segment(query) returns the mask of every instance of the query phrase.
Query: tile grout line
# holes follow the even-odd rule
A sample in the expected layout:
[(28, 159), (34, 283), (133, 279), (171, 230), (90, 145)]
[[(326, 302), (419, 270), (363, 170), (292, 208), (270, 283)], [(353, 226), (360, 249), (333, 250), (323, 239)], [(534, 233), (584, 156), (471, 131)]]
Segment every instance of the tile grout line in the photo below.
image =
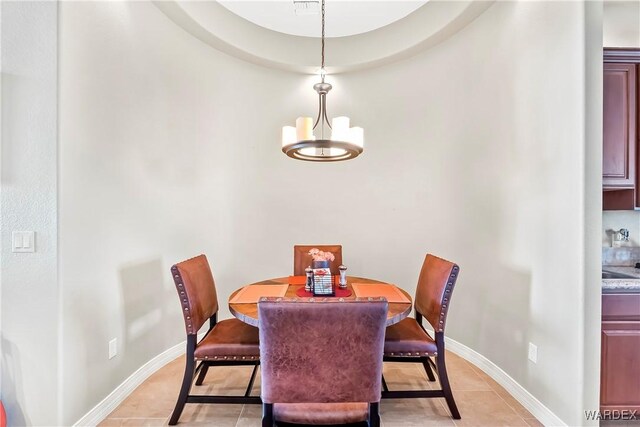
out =
[[(488, 382), (487, 383), (483, 377), (477, 372), (476, 371), (476, 375), (478, 375), (483, 382), (488, 385), (491, 390), (492, 391), (499, 396), (505, 404), (522, 419), (526, 425), (530, 424), (524, 420), (526, 419), (510, 404), (507, 401), (502, 395), (494, 390)], [(474, 370), (479, 370), (485, 375), (487, 375), (484, 371), (476, 366), (472, 363), (467, 360), (466, 362), (475, 368)], [(534, 419), (539, 422), (541, 421), (539, 420), (531, 414), (532, 419)], [(522, 408), (526, 410), (526, 408), (522, 407)]]
[[(434, 398), (440, 406), (444, 413), (448, 415), (449, 419), (452, 421), (454, 427), (458, 426), (456, 422), (452, 417), (448, 407), (445, 403), (446, 403), (444, 398)], [(419, 376), (427, 383), (429, 390), (434, 390), (434, 388), (431, 381), (429, 381), (426, 371), (422, 368), (422, 365), (416, 367), (419, 373)], [(435, 383), (439, 383), (439, 378), (436, 370), (434, 372), (436, 379)], [(464, 361), (469, 363), (466, 360)]]
[[(516, 416), (520, 418), (524, 423), (525, 425), (529, 425), (525, 420), (501, 395), (495, 391), (487, 381), (482, 377), (478, 371), (479, 370), (481, 371), (479, 368), (470, 362), (463, 358), (461, 358), (471, 369), (474, 373), (483, 383), (489, 387), (489, 390), (476, 390), (475, 391), (482, 392), (491, 391), (501, 399), (506, 405), (510, 409), (514, 412)], [(458, 426), (456, 420), (452, 418), (455, 426)], [(463, 390), (473, 392), (474, 390)], [(448, 407), (444, 407), (448, 411)], [(442, 406), (445, 404), (441, 402)], [(486, 375), (483, 371), (482, 372)]]
[(491, 390), (493, 392), (521, 419), (524, 423), (525, 425), (529, 425), (528, 424), (525, 420), (511, 404), (505, 400), (503, 396), (496, 392), (486, 380), (476, 371), (479, 370), (485, 374), (483, 375), (487, 375), (486, 373), (476, 366), (474, 365), (470, 362), (465, 360), (465, 362), (472, 366), (472, 369), (476, 374)]
[(235, 427), (238, 427), (239, 424), (243, 414), (245, 410), (246, 404), (243, 404), (239, 415), (237, 420), (236, 423)]

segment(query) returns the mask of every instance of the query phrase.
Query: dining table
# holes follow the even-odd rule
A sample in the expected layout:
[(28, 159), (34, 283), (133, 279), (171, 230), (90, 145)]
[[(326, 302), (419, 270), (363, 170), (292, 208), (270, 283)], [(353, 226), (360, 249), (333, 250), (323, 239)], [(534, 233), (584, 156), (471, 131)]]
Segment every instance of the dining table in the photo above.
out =
[[(264, 296), (278, 296), (286, 298), (299, 298), (304, 291), (304, 276), (289, 276), (264, 280), (244, 286), (234, 291), (229, 297), (228, 306), (232, 315), (243, 322), (259, 328), (258, 313), (258, 302), (261, 292), (259, 286), (264, 286)], [(337, 300), (342, 299), (346, 300), (364, 296), (386, 296), (389, 301), (386, 326), (391, 326), (401, 321), (410, 314), (412, 307), (412, 300), (410, 295), (402, 289), (392, 284), (369, 278), (347, 276), (347, 286), (344, 290), (336, 288), (336, 296), (327, 296), (321, 295), (313, 296), (309, 298)], [(381, 295), (375, 295), (378, 291)], [(247, 298), (242, 299), (243, 295)], [(340, 296), (346, 294), (349, 296)]]

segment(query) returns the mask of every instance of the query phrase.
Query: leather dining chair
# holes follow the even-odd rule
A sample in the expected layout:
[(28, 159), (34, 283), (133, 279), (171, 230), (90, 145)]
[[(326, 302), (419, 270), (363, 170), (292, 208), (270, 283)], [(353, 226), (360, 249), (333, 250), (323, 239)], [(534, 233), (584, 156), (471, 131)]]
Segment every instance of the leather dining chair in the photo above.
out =
[[(250, 396), (259, 361), (258, 329), (248, 325), (235, 318), (217, 321), (218, 303), (214, 279), (205, 255), (200, 255), (172, 266), (171, 271), (180, 301), (187, 334), (186, 357), (186, 364), (183, 381), (175, 408), (168, 425), (176, 425), (186, 403), (261, 403), (260, 398)], [(254, 365), (253, 371), (244, 396), (228, 396), (194, 395), (190, 394), (194, 376), (198, 375), (195, 385), (202, 385), (209, 367), (227, 365)], [(202, 340), (197, 341), (197, 332), (209, 320), (209, 329)]]
[(261, 395), (263, 403), (262, 427), (272, 427), (275, 422), (312, 425), (366, 423), (370, 426), (380, 426), (379, 407), (381, 393), (382, 355), (388, 304), (384, 298), (373, 298), (364, 300), (320, 301), (279, 298), (264, 298), (258, 303), (261, 367)]
[[(406, 318), (398, 323), (387, 328), (385, 337), (384, 356), (385, 361), (398, 362), (421, 363), (425, 370), (429, 381), (436, 381), (431, 367), (436, 368), (441, 390), (419, 390), (389, 391), (383, 377), (383, 398), (423, 398), (444, 397), (454, 420), (461, 418), (454, 399), (448, 379), (445, 360), (445, 349), (444, 334), (448, 309), (450, 305), (453, 291), (459, 272), (458, 265), (432, 255), (427, 254), (420, 273), (415, 298), (415, 318)], [(435, 332), (435, 339), (428, 334), (422, 323), (424, 317)], [(434, 364), (431, 357), (435, 357), (436, 363)]]
[(316, 248), (324, 252), (330, 252), (335, 256), (335, 260), (330, 264), (331, 274), (334, 275), (338, 275), (339, 271), (338, 267), (342, 264), (342, 245), (294, 245), (294, 276), (301, 276), (305, 275), (305, 269), (312, 264), (312, 258), (308, 253), (311, 249)]

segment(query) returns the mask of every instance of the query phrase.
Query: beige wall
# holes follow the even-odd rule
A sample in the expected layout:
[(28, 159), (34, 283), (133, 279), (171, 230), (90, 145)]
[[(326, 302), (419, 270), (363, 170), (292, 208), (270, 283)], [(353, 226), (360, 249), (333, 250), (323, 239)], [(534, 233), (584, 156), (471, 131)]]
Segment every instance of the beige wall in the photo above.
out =
[[(168, 272), (172, 263), (201, 252), (209, 254), (223, 303), (236, 287), (264, 277), (286, 275), (292, 269), (291, 246), (296, 243), (342, 242), (349, 272), (395, 282), (412, 293), (423, 256), (428, 251), (459, 262), (462, 272), (450, 316), (449, 335), (492, 360), (567, 423), (581, 424), (584, 398), (594, 387), (584, 390), (583, 289), (585, 99), (584, 4), (569, 2), (498, 2), (460, 33), (409, 60), (368, 71), (331, 77), (330, 114), (347, 114), (366, 131), (366, 154), (352, 162), (322, 165), (291, 161), (279, 151), (279, 129), (301, 114), (313, 115), (316, 102), (311, 86), (314, 78), (253, 66), (214, 50), (180, 30), (149, 3), (65, 3), (61, 3), (60, 128), (60, 280), (62, 289), (63, 417), (66, 424), (77, 420), (143, 363), (183, 338), (179, 307)], [(107, 341), (116, 336), (121, 344), (120, 356), (107, 361)], [(310, 195), (319, 191), (341, 201), (323, 206), (312, 203)], [(527, 343), (539, 345), (539, 363), (527, 362)]]
[(640, 0), (629, 1), (605, 0), (603, 7), (603, 45), (606, 47), (640, 47)]

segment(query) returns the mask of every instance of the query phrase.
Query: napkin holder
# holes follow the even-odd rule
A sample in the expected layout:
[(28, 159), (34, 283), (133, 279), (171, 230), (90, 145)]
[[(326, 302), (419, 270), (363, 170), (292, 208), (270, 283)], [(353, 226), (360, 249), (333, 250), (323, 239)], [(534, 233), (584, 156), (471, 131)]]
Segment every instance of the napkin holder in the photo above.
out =
[(334, 296), (335, 294), (333, 283), (333, 278), (329, 266), (329, 261), (313, 261), (312, 265), (313, 279), (313, 284), (312, 291), (314, 296)]

